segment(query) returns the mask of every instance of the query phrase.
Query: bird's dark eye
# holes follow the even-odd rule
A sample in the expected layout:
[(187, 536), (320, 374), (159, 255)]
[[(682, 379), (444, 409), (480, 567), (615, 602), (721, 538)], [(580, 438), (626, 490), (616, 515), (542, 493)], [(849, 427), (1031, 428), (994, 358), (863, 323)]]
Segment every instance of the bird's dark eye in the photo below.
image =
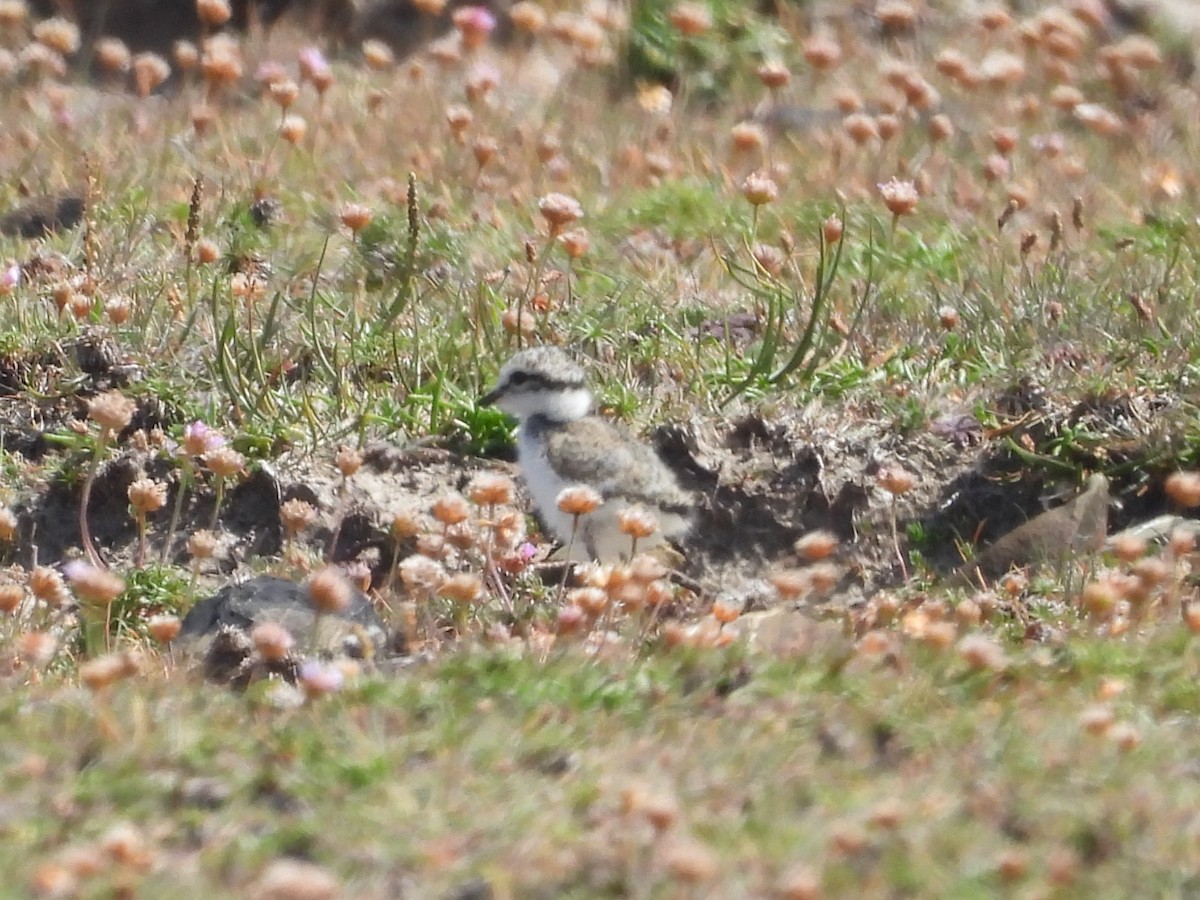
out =
[(520, 385), (526, 383), (529, 379), (528, 374), (522, 371), (518, 371), (511, 374), (509, 378), (509, 383), (512, 385)]

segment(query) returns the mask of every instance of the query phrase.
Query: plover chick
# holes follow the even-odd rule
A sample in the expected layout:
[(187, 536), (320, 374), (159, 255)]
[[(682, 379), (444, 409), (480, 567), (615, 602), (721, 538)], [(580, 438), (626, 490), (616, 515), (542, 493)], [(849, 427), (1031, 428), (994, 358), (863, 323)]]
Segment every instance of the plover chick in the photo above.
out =
[[(479, 402), (495, 406), (519, 419), (518, 460), (524, 481), (544, 525), (563, 545), (572, 545), (571, 560), (614, 560), (630, 556), (632, 540), (619, 529), (618, 515), (634, 505), (646, 508), (658, 522), (656, 533), (637, 542), (638, 551), (654, 549), (668, 539), (682, 537), (689, 528), (693, 502), (655, 451), (627, 432), (591, 413), (593, 398), (586, 385), (583, 369), (562, 351), (551, 347), (537, 347), (518, 352), (503, 366), (496, 384)], [(573, 540), (574, 517), (558, 509), (557, 500), (564, 488), (584, 485), (597, 491), (605, 501), (595, 511), (580, 518)]]

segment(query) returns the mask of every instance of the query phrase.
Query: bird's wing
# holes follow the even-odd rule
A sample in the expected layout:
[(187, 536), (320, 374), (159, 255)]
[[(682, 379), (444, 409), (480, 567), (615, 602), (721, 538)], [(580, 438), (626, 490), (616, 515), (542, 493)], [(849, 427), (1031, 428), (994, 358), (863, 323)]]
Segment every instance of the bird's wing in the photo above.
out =
[[(651, 447), (642, 444), (625, 431), (598, 418), (588, 418), (575, 421), (547, 436), (547, 451), (563, 478), (593, 485), (606, 499), (619, 492), (630, 500), (683, 508), (690, 506), (688, 496), (679, 489), (672, 474)], [(594, 453), (596, 445), (611, 447), (611, 451), (600, 457)]]

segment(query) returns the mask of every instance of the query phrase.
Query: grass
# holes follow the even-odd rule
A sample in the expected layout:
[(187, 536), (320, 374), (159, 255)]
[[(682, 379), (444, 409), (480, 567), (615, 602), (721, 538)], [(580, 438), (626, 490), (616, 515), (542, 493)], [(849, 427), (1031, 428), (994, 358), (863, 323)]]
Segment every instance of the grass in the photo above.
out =
[[(1190, 896), (1198, 891), (1194, 745), (1199, 620), (1191, 546), (1177, 534), (1166, 549), (1135, 545), (978, 590), (944, 586), (937, 574), (1001, 508), (963, 524), (936, 519), (957, 474), (1064, 488), (1103, 470), (1137, 515), (1198, 507), (1196, 351), (1196, 87), (1142, 36), (1104, 32), (1059, 9), (990, 24), (949, 4), (906, 25), (903, 4), (882, 4), (877, 18), (820, 19), (715, 0), (711, 5), (636, 3), (630, 31), (619, 15), (566, 18), (505, 48), (368, 65), (356, 48), (335, 59), (327, 92), (299, 77), (298, 52), (312, 39), (287, 27), (238, 37), (240, 78), (193, 69), (150, 96), (21, 69), (0, 97), (4, 210), (42, 193), (84, 196), (84, 222), (39, 239), (0, 236), (1, 678), (0, 896), (306, 896), (280, 863), (305, 862), (351, 897)], [(532, 343), (559, 343), (586, 358), (601, 410), (641, 433), (671, 421), (708, 436), (709, 498), (737, 498), (739, 515), (816, 502), (786, 492), (811, 456), (818, 490), (850, 484), (863, 495), (832, 558), (753, 555), (754, 518), (731, 519), (735, 565), (685, 561), (706, 592), (684, 590), (645, 559), (565, 592), (536, 578), (528, 553), (543, 548), (509, 482), (479, 476), (513, 451), (512, 422), (475, 402), (512, 351)], [(371, 553), (345, 562), (410, 646), (408, 657), (317, 663), (296, 685), (263, 678), (240, 694), (198, 682), (187, 651), (163, 640), (193, 602), (237, 574), (268, 571), (298, 580), (322, 568), (345, 519)], [(304, 472), (315, 519), (279, 552), (247, 552), (263, 493), (237, 508), (244, 479), (276, 487), (278, 468)], [(408, 481), (330, 474), (339, 447), (367, 450), (381, 440), (403, 448)], [(166, 485), (165, 508), (148, 512), (151, 565), (137, 565), (125, 490), (138, 477)], [(86, 549), (72, 532), (84, 483), (108, 575), (72, 564)], [(0, 49), (18, 55), (31, 43), (31, 27), (3, 3)], [(575, 199), (583, 217), (556, 226), (542, 209), (552, 193)], [(112, 390), (136, 402), (116, 424), (97, 407)], [(276, 62), (297, 94), (258, 83)], [(887, 199), (891, 179), (915, 191), (915, 206)], [(163, 548), (175, 503), (183, 513), (175, 545)], [(868, 443), (869, 467), (835, 458)], [(104, 427), (105, 459), (88, 474)]]

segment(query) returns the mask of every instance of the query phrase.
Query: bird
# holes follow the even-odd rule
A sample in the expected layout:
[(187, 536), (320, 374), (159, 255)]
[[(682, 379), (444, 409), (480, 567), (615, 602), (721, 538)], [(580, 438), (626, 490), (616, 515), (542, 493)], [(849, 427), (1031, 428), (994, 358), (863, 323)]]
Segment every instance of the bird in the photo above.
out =
[(1012, 568), (1044, 562), (1059, 562), (1098, 551), (1103, 547), (1106, 538), (1109, 500), (1109, 481), (1102, 473), (1094, 473), (1088, 479), (1082, 492), (1064, 505), (1042, 513), (1002, 536), (955, 572), (952, 582), (961, 586), (975, 585), (980, 577), (998, 579)]
[[(637, 540), (637, 551), (650, 551), (685, 536), (691, 526), (694, 501), (655, 451), (626, 430), (593, 413), (593, 395), (587, 386), (584, 370), (565, 351), (548, 345), (520, 350), (503, 365), (495, 384), (479, 401), (482, 406), (494, 406), (518, 419), (518, 463), (522, 478), (545, 528), (570, 551), (565, 557), (571, 561), (616, 561), (630, 557), (634, 547), (631, 537), (621, 531), (619, 519), (621, 512), (641, 506), (657, 520), (657, 530)], [(558, 500), (564, 489), (583, 486), (598, 492), (603, 502), (594, 511), (578, 517), (559, 508)]]

